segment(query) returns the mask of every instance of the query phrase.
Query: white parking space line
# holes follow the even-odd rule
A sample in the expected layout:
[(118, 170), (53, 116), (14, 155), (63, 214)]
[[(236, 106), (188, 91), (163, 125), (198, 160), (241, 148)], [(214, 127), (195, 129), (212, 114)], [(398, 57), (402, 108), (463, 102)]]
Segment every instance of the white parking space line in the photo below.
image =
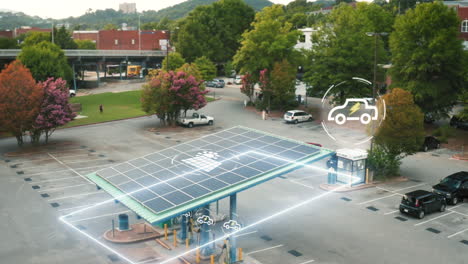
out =
[(73, 179), (81, 179), (81, 177), (79, 176), (72, 176), (74, 177), (69, 177), (53, 179), (40, 181), (34, 181), (29, 183), (29, 184), (34, 185), (41, 184), (39, 183), (51, 182), (64, 180)]
[(93, 206), (97, 204), (88, 204), (86, 205), (79, 206), (73, 207), (60, 209), (57, 211), (61, 212), (62, 211), (73, 210), (79, 208), (87, 207), (88, 206)]
[(376, 188), (384, 191), (400, 195), (400, 196), (404, 196), (405, 195), (391, 190), (380, 187), (377, 186)]
[[(85, 183), (83, 184), (79, 184), (70, 186), (62, 187), (53, 188), (45, 189), (40, 190), (39, 193), (44, 192), (49, 192), (53, 191), (66, 189), (73, 188), (81, 186), (89, 185), (93, 185), (90, 183)], [(76, 178), (78, 178), (77, 176)]]
[(294, 180), (290, 180), (290, 182), (300, 185), (301, 185), (308, 188), (313, 189), (315, 188), (312, 186), (301, 183)]
[(306, 261), (299, 264), (306, 264), (314, 262), (316, 260), (308, 260), (310, 261)]
[(422, 183), (408, 187), (403, 188), (395, 190), (392, 192), (397, 192), (399, 191), (413, 188), (418, 187), (424, 185), (428, 185), (425, 183)]
[(59, 200), (72, 198), (84, 196), (96, 194), (104, 194), (104, 192), (98, 191), (96, 192), (87, 193), (75, 195), (68, 196), (62, 197), (53, 198), (46, 201), (50, 202), (48, 201), (54, 201)]
[(374, 199), (359, 203), (358, 205), (360, 205), (368, 203), (379, 200), (384, 199), (397, 195), (396, 193), (392, 194), (387, 196), (385, 196), (378, 198)]
[(467, 229), (465, 229), (461, 231), (455, 233), (451, 235), (447, 236), (447, 238), (451, 238), (455, 236), (463, 233), (467, 231), (468, 231), (468, 227)]
[(448, 210), (448, 211), (461, 215), (468, 217), (468, 215), (457, 211), (455, 211), (451, 209)]
[(247, 253), (245, 254), (248, 255), (249, 255), (265, 251), (280, 247), (285, 246), (282, 244), (280, 245), (279, 245), (263, 249), (254, 251)]
[(252, 234), (259, 232), (257, 231), (251, 231), (253, 232), (244, 233), (237, 235), (233, 236), (237, 238), (238, 237), (239, 237)]
[(86, 177), (82, 175), (78, 172), (58, 159), (54, 156), (52, 154), (48, 153), (49, 155), (50, 156), (55, 160), (75, 173), (80, 176), (84, 179), (90, 183), (91, 183), (93, 182)]
[(124, 214), (122, 213), (132, 212), (129, 210), (124, 211), (115, 213), (113, 213), (102, 215), (86, 218), (80, 219), (70, 221), (68, 222), (73, 223), (83, 221), (95, 219), (103, 217), (110, 216), (118, 214)]
[(313, 174), (311, 175), (305, 176), (303, 177), (293, 178), (293, 180), (300, 180), (309, 178), (313, 178), (321, 176), (325, 176), (328, 174)]
[[(69, 169), (64, 169), (62, 170), (49, 171), (34, 173), (27, 173), (28, 176), (34, 176), (44, 174), (50, 174), (54, 173), (70, 171)], [(73, 168), (76, 170), (90, 170), (96, 168), (104, 167), (104, 166), (108, 167), (111, 165), (109, 164), (106, 164), (102, 165), (94, 166), (78, 168)]]
[(415, 226), (418, 226), (432, 221), (445, 216), (449, 215), (454, 213), (455, 212), (450, 212), (448, 213), (447, 213), (443, 215), (441, 215), (437, 217), (430, 219), (426, 221), (415, 224)]
[(395, 211), (388, 212), (383, 215), (386, 215), (393, 214), (397, 212), (399, 212), (399, 210), (395, 210)]

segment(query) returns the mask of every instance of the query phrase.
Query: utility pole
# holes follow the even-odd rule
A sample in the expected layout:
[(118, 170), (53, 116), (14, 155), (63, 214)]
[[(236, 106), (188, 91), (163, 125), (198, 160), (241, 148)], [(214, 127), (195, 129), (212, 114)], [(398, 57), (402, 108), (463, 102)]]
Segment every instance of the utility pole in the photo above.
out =
[(138, 33), (139, 41), (138, 39), (139, 45), (139, 52), (141, 55), (141, 23), (140, 18), (141, 20), (141, 15), (139, 15), (138, 18)]
[(52, 42), (54, 45), (54, 24), (52, 21)]

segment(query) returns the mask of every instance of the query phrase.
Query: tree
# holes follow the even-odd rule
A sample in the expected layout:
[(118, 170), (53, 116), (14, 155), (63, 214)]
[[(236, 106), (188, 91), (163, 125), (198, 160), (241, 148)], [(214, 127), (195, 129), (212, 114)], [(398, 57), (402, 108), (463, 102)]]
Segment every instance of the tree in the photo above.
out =
[(199, 82), (204, 80), (202, 77), (202, 75), (197, 65), (193, 63), (186, 63), (176, 70), (176, 72), (180, 72), (180, 71), (184, 72), (189, 75), (193, 76)]
[(73, 41), (72, 34), (64, 27), (66, 26), (62, 26), (60, 29), (56, 30), (55, 26), (54, 29), (54, 43), (58, 45), (61, 49), (77, 49), (77, 45), (78, 44)]
[(251, 74), (247, 73), (245, 73), (242, 78), (242, 83), (240, 89), (242, 93), (246, 95), (249, 99), (249, 102), (252, 103), (252, 98), (254, 94), (255, 81), (253, 79)]
[(55, 80), (51, 78), (39, 84), (43, 89), (44, 95), (39, 112), (33, 124), (33, 128), (31, 130), (31, 135), (33, 143), (38, 143), (42, 132), (45, 136), (45, 142), (47, 143), (49, 138), (58, 126), (62, 126), (68, 123), (76, 116), (72, 111), (68, 101), (69, 95), (69, 90), (66, 81), (59, 79)]
[(273, 99), (272, 109), (278, 109), (285, 110), (294, 99), (295, 95), (296, 68), (285, 59), (283, 61), (275, 63), (272, 71), (270, 75), (270, 83)]
[[(377, 47), (377, 64), (387, 63), (388, 55), (384, 48), (384, 37), (377, 37), (377, 44), (374, 37), (367, 36), (365, 32), (391, 32), (393, 20), (391, 13), (376, 4), (358, 3), (355, 8), (346, 4), (342, 4), (334, 8), (327, 21), (331, 26), (322, 25), (316, 36), (316, 46), (310, 51), (304, 51), (306, 60), (304, 79), (307, 84), (312, 87), (311, 93), (315, 96), (323, 96), (330, 86), (358, 77), (369, 80), (373, 80), (374, 51)], [(341, 85), (333, 89), (335, 102), (342, 104), (348, 98), (371, 97), (372, 91), (366, 86), (348, 82), (344, 85)], [(384, 82), (382, 77), (379, 82)]]
[(162, 63), (163, 66), (162, 69), (165, 70), (173, 71), (179, 68), (184, 64), (187, 62), (185, 60), (180, 53), (176, 52), (172, 52), (168, 54), (169, 60), (169, 70), (167, 67), (167, 57), (165, 57)]
[(0, 37), (0, 49), (17, 49), (18, 47), (18, 45), (17, 40), (12, 38)]
[(77, 49), (94, 50), (96, 49), (96, 43), (95, 43), (90, 40), (80, 40), (78, 39), (74, 41), (77, 45)]
[(206, 81), (211, 80), (216, 77), (216, 66), (207, 57), (203, 56), (201, 57), (196, 59), (194, 62), (201, 74), (202, 79)]
[(51, 77), (64, 79), (68, 81), (71, 81), (73, 77), (73, 73), (62, 50), (57, 45), (44, 41), (40, 43), (32, 46), (24, 45), (21, 52), (18, 57), (18, 58), (25, 66), (29, 68), (32, 74), (37, 81), (44, 81)]
[(46, 42), (51, 42), (51, 34), (46, 32), (32, 32), (32, 31), (22, 35), (20, 36), (20, 40), (21, 42), (21, 37), (24, 36), (24, 40), (21, 44), (22, 47), (27, 46), (32, 46), (40, 43), (45, 41)]
[(232, 65), (232, 61), (227, 61), (224, 66), (224, 73), (226, 77), (233, 77), (231, 78), (235, 77), (236, 71), (233, 64)]
[(150, 80), (147, 84), (143, 86), (142, 97), (142, 107), (145, 112), (157, 114), (158, 117), (163, 124), (167, 123), (170, 125), (174, 125), (176, 121), (183, 111), (184, 115), (188, 110), (192, 109), (197, 110), (205, 106), (207, 102), (204, 96), (208, 91), (205, 91), (200, 88), (201, 83), (197, 81), (195, 77), (181, 71), (176, 73), (172, 71), (168, 72), (164, 71), (159, 71), (155, 77)]
[(20, 61), (14, 61), (5, 67), (0, 73), (0, 103), (0, 127), (13, 134), (16, 138), (19, 146), (23, 145), (23, 138), (26, 132), (31, 129), (35, 118), (38, 114), (43, 95), (43, 91), (39, 85), (36, 82), (28, 69), (24, 67)]
[(414, 10), (409, 10), (403, 15), (397, 17), (394, 26), (395, 30), (390, 39), (390, 46), (392, 54), (392, 66), (390, 72), (394, 86), (402, 87), (413, 94), (416, 102), (425, 113), (431, 113), (436, 116), (445, 115), (451, 110), (462, 90), (464, 79), (463, 51), (462, 42), (458, 37), (460, 24), (455, 10), (440, 3), (426, 3), (417, 5)]
[[(371, 157), (370, 161), (371, 167), (378, 174), (386, 171), (387, 175), (381, 176), (396, 176), (388, 173), (395, 173), (398, 169), (400, 162), (405, 156), (415, 154), (421, 147), (424, 140), (424, 133), (423, 121), (424, 117), (420, 109), (414, 102), (413, 97), (410, 92), (404, 90), (399, 88), (393, 88), (391, 92), (385, 95), (378, 101), (379, 112), (383, 112), (383, 102), (385, 102), (386, 110), (386, 115), (385, 119), (375, 133), (374, 138), (376, 149), (371, 151)], [(390, 166), (382, 168), (386, 160)]]
[(241, 48), (239, 49), (234, 57), (234, 64), (243, 72), (247, 72), (251, 73), (254, 80), (258, 80), (260, 70), (267, 69), (271, 70), (275, 62), (281, 61), (284, 59), (292, 60), (295, 52), (294, 47), (297, 41), (299, 35), (298, 31), (292, 29), (292, 24), (286, 21), (282, 4), (264, 8), (261, 12), (257, 13), (251, 29), (242, 34)]
[(176, 46), (178, 51), (190, 62), (200, 57), (205, 56), (217, 64), (225, 63), (226, 61), (230, 60), (240, 46), (238, 41), (242, 33), (249, 28), (255, 13), (252, 7), (248, 6), (243, 0), (221, 0), (208, 5), (198, 6), (185, 18), (180, 22), (177, 37)]
[(114, 24), (110, 23), (108, 24), (106, 24), (103, 28), (103, 30), (117, 30), (118, 28), (118, 26)]

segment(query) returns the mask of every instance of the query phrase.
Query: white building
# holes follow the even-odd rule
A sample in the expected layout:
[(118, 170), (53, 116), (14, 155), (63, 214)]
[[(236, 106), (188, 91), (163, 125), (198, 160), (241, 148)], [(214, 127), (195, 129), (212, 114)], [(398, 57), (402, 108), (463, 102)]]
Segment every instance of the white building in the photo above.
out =
[(302, 49), (311, 50), (313, 45), (313, 36), (317, 31), (316, 29), (308, 28), (302, 28), (304, 29), (299, 29), (302, 33), (302, 34), (299, 38), (297, 44), (295, 45), (295, 49)]

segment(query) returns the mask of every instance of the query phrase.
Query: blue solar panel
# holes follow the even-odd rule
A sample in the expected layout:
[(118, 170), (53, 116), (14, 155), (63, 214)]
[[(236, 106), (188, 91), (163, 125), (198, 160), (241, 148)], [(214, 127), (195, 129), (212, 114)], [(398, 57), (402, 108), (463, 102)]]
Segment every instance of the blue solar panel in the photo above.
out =
[(243, 128), (236, 127), (168, 148), (152, 154), (117, 165), (113, 168), (101, 169), (97, 174), (126, 193), (138, 191), (130, 195), (154, 212), (158, 213), (176, 207), (212, 193), (240, 183), (286, 165), (291, 161), (301, 160), (321, 151), (316, 147), (302, 144)]

